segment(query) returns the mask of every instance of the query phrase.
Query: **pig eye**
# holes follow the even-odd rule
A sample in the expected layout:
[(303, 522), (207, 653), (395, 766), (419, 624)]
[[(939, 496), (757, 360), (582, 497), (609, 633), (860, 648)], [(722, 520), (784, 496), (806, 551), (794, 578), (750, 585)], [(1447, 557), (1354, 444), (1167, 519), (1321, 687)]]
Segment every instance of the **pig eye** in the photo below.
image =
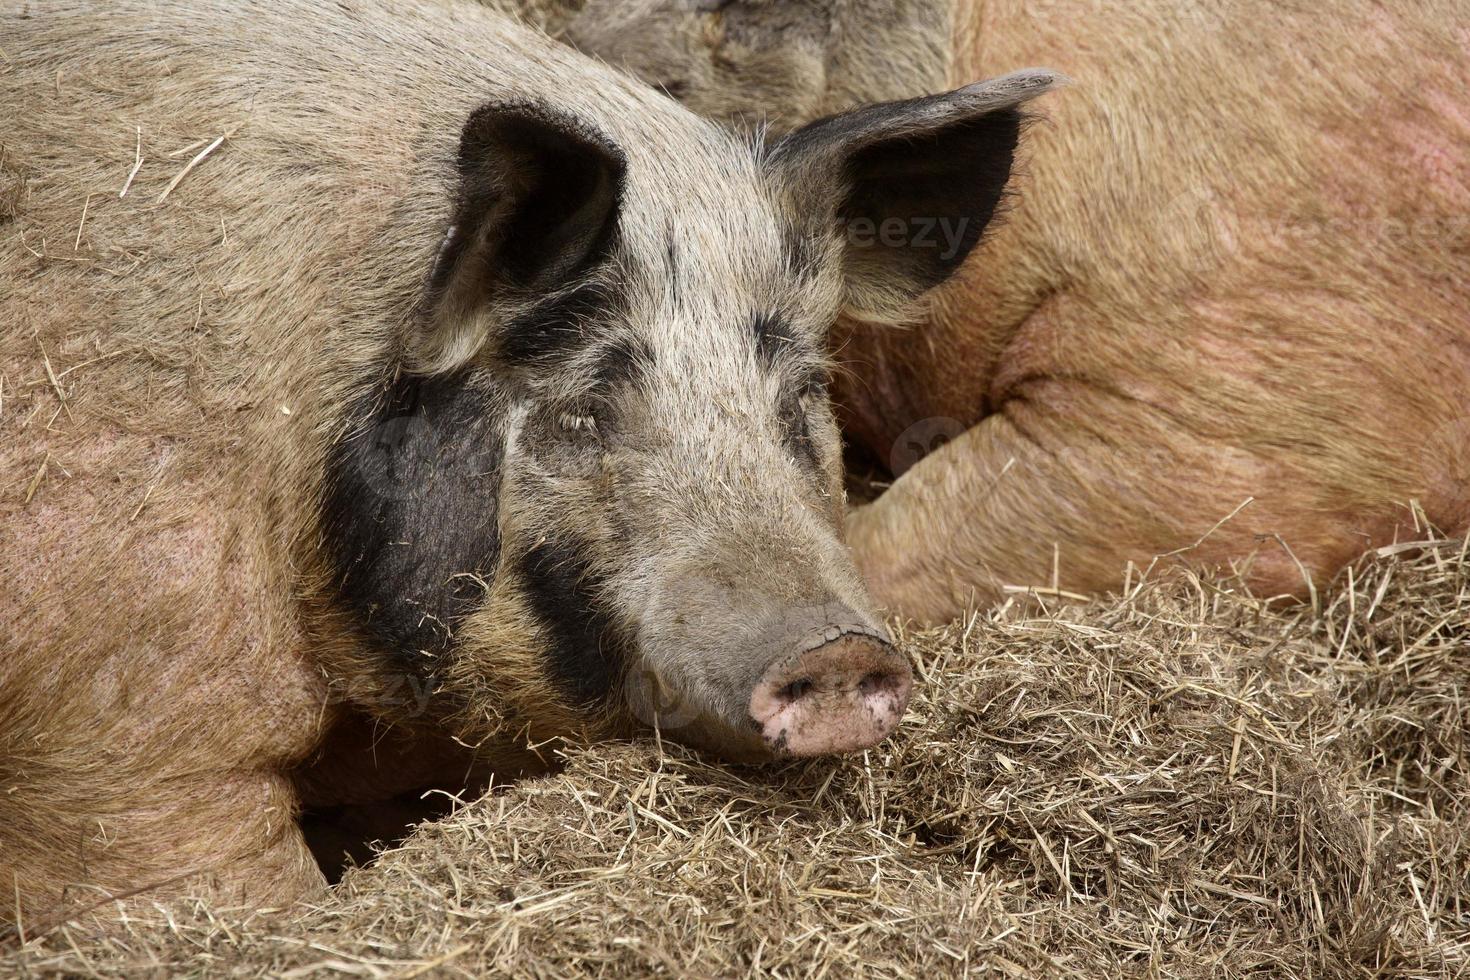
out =
[(813, 420), (825, 403), (828, 379), (824, 371), (813, 370), (800, 379), (781, 401), (778, 412), (783, 438), (793, 457), (812, 469), (821, 470), (821, 456), (812, 429)]
[(783, 437), (788, 447), (795, 456), (811, 465), (818, 465), (817, 453), (810, 426), (809, 415), (812, 407), (811, 396), (805, 393), (799, 393), (785, 402), (780, 413), (780, 417)]

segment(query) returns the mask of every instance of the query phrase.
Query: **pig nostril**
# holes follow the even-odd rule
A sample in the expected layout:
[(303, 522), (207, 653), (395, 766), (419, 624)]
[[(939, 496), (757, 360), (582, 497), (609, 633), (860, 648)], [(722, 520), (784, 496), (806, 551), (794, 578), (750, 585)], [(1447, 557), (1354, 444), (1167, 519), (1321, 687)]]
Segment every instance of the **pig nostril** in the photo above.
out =
[(788, 684), (780, 690), (779, 695), (782, 699), (788, 702), (794, 702), (800, 700), (813, 690), (815, 683), (811, 678), (802, 678)]
[(886, 688), (892, 687), (894, 678), (888, 673), (873, 672), (866, 675), (859, 681), (858, 688), (860, 693), (866, 697)]

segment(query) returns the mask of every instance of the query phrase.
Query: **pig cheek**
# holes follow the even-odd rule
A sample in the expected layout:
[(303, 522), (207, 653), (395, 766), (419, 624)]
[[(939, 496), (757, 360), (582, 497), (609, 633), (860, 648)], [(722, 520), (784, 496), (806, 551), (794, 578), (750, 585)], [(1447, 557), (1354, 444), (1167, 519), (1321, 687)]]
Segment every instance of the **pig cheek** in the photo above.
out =
[(544, 701), (555, 701), (547, 710), (567, 729), (582, 729), (588, 725), (571, 721), (575, 714), (592, 720), (592, 727), (600, 727), (613, 714), (634, 650), (634, 629), (614, 599), (604, 570), (608, 566), (605, 522), (588, 511), (588, 501), (579, 494), (547, 494), (545, 481), (538, 481), (534, 494), (507, 506), (535, 504), (517, 514), (503, 556), (501, 571), (480, 613), (461, 632), (464, 683), (507, 687), (513, 700), (535, 715)]
[(510, 576), (497, 581), (484, 606), (461, 626), (458, 649), (445, 674), (445, 689), (463, 706), (456, 727), (468, 742), (490, 737), (508, 738), (532, 749), (554, 738), (589, 744), (614, 732), (613, 719), (568, 697), (548, 667), (549, 657), (542, 622), (519, 586)]

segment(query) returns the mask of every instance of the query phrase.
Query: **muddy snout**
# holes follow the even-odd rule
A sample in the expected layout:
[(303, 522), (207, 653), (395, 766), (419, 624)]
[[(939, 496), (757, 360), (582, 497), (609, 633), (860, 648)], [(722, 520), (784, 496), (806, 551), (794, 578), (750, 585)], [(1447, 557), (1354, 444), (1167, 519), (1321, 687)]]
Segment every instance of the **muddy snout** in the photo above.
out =
[(830, 625), (795, 637), (795, 651), (774, 661), (754, 688), (748, 708), (768, 749), (777, 755), (814, 756), (854, 752), (876, 745), (896, 728), (905, 711), (912, 688), (911, 667), (880, 631), (857, 625)]

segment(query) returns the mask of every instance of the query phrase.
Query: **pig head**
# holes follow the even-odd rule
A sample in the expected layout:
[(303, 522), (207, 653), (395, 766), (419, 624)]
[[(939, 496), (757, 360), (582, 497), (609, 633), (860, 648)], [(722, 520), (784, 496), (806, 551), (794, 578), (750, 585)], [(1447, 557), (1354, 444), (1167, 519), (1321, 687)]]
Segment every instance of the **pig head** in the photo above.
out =
[[(816, 122), (758, 151), (755, 168), (725, 174), (730, 186), (685, 189), (676, 203), (613, 142), (553, 113), (486, 108), (468, 121), (459, 150), (456, 207), (402, 350), (359, 395), (350, 426), (327, 459), (322, 510), (324, 633), (351, 638), (345, 677), (409, 670), (434, 691), (438, 715), (470, 733), (513, 728), (528, 735), (625, 730), (640, 723), (737, 759), (847, 752), (874, 745), (898, 724), (910, 692), (910, 670), (874, 616), (844, 544), (841, 448), (827, 393), (826, 330), (839, 312), (893, 321), (954, 270), (980, 238), (1006, 183), (1019, 125), (1018, 104), (1053, 83), (1039, 71), (912, 102), (876, 106)], [(918, 240), (936, 224), (952, 234)]]

